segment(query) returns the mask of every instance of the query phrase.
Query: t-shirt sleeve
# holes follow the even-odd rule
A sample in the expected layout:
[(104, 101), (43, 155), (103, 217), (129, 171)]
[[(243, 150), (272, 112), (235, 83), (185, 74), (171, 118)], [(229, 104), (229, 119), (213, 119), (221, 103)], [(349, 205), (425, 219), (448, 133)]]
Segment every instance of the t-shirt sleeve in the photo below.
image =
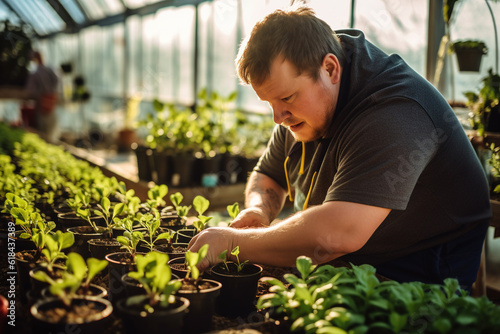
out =
[(417, 103), (408, 99), (398, 98), (376, 106), (365, 111), (352, 121), (345, 130), (350, 133), (339, 143), (337, 155), (337, 171), (324, 201), (347, 201), (399, 210), (405, 209), (415, 186), (420, 176), (436, 152), (438, 145), (438, 131), (424, 109)]
[(260, 158), (254, 170), (268, 176), (278, 183), (279, 185), (285, 189), (287, 188), (286, 179), (284, 172), (284, 162), (286, 158), (286, 150), (285, 146), (286, 136), (286, 130), (283, 126), (277, 125), (274, 129), (271, 137), (264, 152)]

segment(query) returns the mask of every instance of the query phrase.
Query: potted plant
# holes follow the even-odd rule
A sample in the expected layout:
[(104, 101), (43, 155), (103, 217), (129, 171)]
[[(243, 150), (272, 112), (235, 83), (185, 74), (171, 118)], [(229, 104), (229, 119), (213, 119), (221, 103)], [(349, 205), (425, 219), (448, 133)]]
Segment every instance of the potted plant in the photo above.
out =
[(128, 216), (122, 219), (122, 223), (125, 229), (125, 231), (122, 236), (117, 236), (116, 239), (122, 246), (120, 247), (125, 251), (111, 253), (105, 256), (105, 259), (109, 262), (108, 267), (108, 273), (109, 281), (108, 285), (109, 299), (114, 303), (121, 298), (125, 297), (125, 288), (121, 279), (123, 275), (135, 269), (137, 250), (137, 246), (142, 237), (142, 232), (133, 230), (133, 223), (135, 217)]
[[(213, 323), (213, 316), (215, 312), (215, 304), (222, 287), (221, 283), (213, 280), (200, 277), (200, 273), (197, 266), (204, 258), (207, 253), (209, 245), (207, 244), (200, 248), (198, 252), (187, 251), (185, 255), (186, 273), (181, 276), (183, 278), (179, 280), (182, 284), (176, 295), (186, 298), (190, 301), (189, 311), (185, 318), (185, 322), (183, 330), (184, 333), (204, 333), (212, 329)], [(168, 264), (172, 266), (171, 259)]]
[(269, 280), (271, 293), (259, 297), (257, 308), (272, 312), (272, 317), (278, 317), (289, 326), (289, 331), (297, 331), (305, 333), (359, 333), (413, 333), (417, 332), (434, 333), (457, 333), (461, 332), (492, 333), (500, 329), (500, 318), (493, 314), (499, 314), (500, 309), (485, 297), (475, 298), (467, 295), (466, 291), (460, 290), (458, 280), (449, 278), (445, 279), (443, 284), (426, 284), (419, 282), (400, 283), (393, 281), (381, 281), (377, 278), (375, 268), (369, 265), (354, 266), (350, 268), (327, 265), (315, 266), (309, 257), (302, 256), (297, 258), (296, 265), (300, 276), (289, 274), (284, 275), (285, 283), (277, 279)]
[(462, 40), (454, 42), (450, 46), (450, 52), (454, 52), (456, 54), (459, 68), (460, 71), (468, 71), (479, 72), (482, 58), (483, 55), (487, 54), (488, 49), (483, 41), (475, 40)]
[[(181, 229), (177, 232), (177, 241), (183, 243), (187, 243), (198, 233), (207, 226), (208, 222), (214, 217), (205, 216), (203, 215), (209, 207), (210, 203), (207, 199), (200, 195), (197, 195), (193, 200), (193, 206), (195, 210), (198, 214), (197, 219), (193, 222), (192, 226)], [(183, 214), (187, 214), (187, 210), (189, 210), (189, 208), (176, 206), (176, 207), (186, 212), (180, 212)], [(182, 200), (182, 195), (178, 194), (173, 195), (180, 195)], [(177, 204), (177, 199), (173, 199), (176, 201)]]
[(128, 275), (141, 283), (144, 288), (145, 294), (133, 296), (118, 301), (117, 307), (120, 312), (124, 327), (126, 333), (137, 333), (141, 332), (150, 333), (164, 333), (167, 328), (169, 333), (181, 333), (184, 315), (189, 305), (189, 301), (184, 298), (174, 296), (175, 291), (179, 290), (181, 283), (176, 280), (171, 280), (171, 271), (168, 265), (168, 255), (156, 252), (150, 252), (143, 256), (137, 254), (136, 261), (137, 270), (129, 272)]
[(63, 272), (60, 278), (54, 279), (43, 272), (39, 272), (35, 277), (40, 280), (48, 283), (50, 292), (57, 297), (47, 298), (41, 299), (32, 306), (30, 310), (34, 320), (33, 328), (35, 332), (52, 333), (64, 332), (68, 328), (77, 327), (81, 333), (92, 333), (104, 331), (107, 327), (107, 321), (113, 310), (111, 303), (102, 297), (88, 296), (86, 291), (90, 286), (90, 282), (95, 275), (105, 268), (107, 262), (94, 259), (88, 259), (86, 264), (82, 257), (76, 253), (69, 253), (67, 263), (67, 270)]
[(500, 132), (500, 108), (499, 104), (500, 96), (500, 75), (493, 73), (493, 69), (489, 69), (487, 76), (482, 79), (482, 85), (480, 88), (479, 92), (469, 91), (464, 93), (467, 99), (467, 106), (471, 111), (469, 115), (472, 127), (477, 130), (479, 136), (485, 136), (487, 132)]
[(75, 296), (92, 296), (104, 298), (107, 296), (107, 290), (100, 286), (92, 283), (95, 277), (106, 268), (108, 262), (104, 260), (100, 260), (95, 258), (89, 258), (85, 261), (80, 254), (71, 252), (67, 256), (65, 264), (65, 268), (61, 273), (61, 278), (56, 278), (43, 271), (39, 271), (33, 274), (33, 278), (39, 281), (47, 283), (49, 286), (42, 291), (42, 297), (49, 298), (53, 296), (59, 297), (65, 305), (71, 305), (71, 299)]
[(57, 263), (67, 258), (67, 257), (63, 250), (71, 247), (74, 242), (74, 235), (70, 232), (63, 232), (58, 229), (55, 233), (46, 235), (44, 248), (42, 250), (43, 257), (41, 257), (37, 267), (31, 269), (29, 273), (31, 280), (31, 287), (32, 297), (36, 297), (40, 296), (42, 290), (45, 286), (46, 281), (39, 280), (37, 277), (41, 272), (45, 275), (55, 279), (59, 277), (64, 269), (65, 268)]
[[(216, 304), (216, 310), (218, 314), (231, 317), (242, 316), (247, 314), (255, 310), (255, 302), (258, 283), (263, 270), (261, 266), (249, 263), (246, 261), (240, 263), (239, 256), (239, 246), (236, 246), (230, 253), (236, 261), (228, 261), (227, 256), (228, 250), (224, 250), (219, 256), (222, 262), (213, 266), (210, 270), (211, 277), (222, 284), (221, 292)], [(227, 210), (231, 218), (235, 218), (239, 212), (239, 206), (237, 202), (232, 205), (227, 206)]]

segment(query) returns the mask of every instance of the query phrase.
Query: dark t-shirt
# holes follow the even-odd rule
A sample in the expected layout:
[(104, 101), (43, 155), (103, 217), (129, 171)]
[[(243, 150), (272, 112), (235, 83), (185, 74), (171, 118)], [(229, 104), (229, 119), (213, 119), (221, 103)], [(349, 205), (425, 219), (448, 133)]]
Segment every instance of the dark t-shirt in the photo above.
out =
[[(311, 191), (308, 206), (319, 205), (328, 201), (346, 201), (393, 209), (362, 249), (342, 257), (347, 261), (375, 265), (442, 244), (488, 224), (491, 215), (487, 182), (481, 165), (462, 127), (448, 103), (436, 89), (412, 69), (398, 55), (387, 55), (366, 40), (360, 30), (337, 31), (348, 59), (343, 69), (339, 100), (332, 123), (325, 138), (305, 144), (305, 166), (303, 175), (299, 175), (303, 143), (298, 143), (287, 129), (281, 126), (275, 128), (267, 149), (256, 167), (256, 171), (268, 175), (286, 189), (287, 185), (283, 165), (288, 155), (287, 170), (294, 195), (295, 209), (301, 210), (313, 179), (313, 174), (317, 172)], [(330, 223), (335, 224), (335, 216)]]

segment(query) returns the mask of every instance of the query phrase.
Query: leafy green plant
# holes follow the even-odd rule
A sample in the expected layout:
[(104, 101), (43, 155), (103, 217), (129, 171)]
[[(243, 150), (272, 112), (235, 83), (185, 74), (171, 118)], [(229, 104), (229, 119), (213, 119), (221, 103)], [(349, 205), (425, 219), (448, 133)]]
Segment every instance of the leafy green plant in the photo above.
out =
[[(119, 226), (119, 221), (115, 221), (115, 218), (119, 217), (126, 209), (126, 203), (116, 203), (111, 209), (111, 203), (108, 197), (102, 197), (100, 202), (97, 206), (100, 210), (94, 210), (94, 214), (98, 217), (102, 217), (104, 219), (109, 237), (112, 237), (112, 229)], [(90, 223), (91, 219), (88, 216), (87, 219)]]
[(490, 116), (493, 110), (498, 106), (500, 99), (500, 75), (493, 73), (493, 69), (489, 69), (487, 76), (482, 79), (482, 86), (478, 92), (468, 91), (464, 93), (464, 94), (467, 99), (467, 106), (470, 110), (469, 119), (472, 127), (477, 130), (479, 135), (483, 136), (488, 129)]
[(48, 272), (53, 273), (54, 271), (54, 266), (57, 260), (64, 259), (68, 256), (62, 250), (70, 247), (75, 243), (74, 234), (70, 232), (63, 232), (58, 230), (52, 234), (48, 234), (45, 239), (45, 246), (42, 251), (43, 255), (41, 265), (47, 268)]
[(62, 273), (61, 278), (55, 279), (43, 271), (39, 271), (34, 274), (34, 278), (43, 282), (49, 283), (50, 285), (49, 289), (50, 293), (60, 298), (68, 308), (71, 304), (71, 300), (79, 295), (85, 295), (87, 294), (92, 281), (98, 273), (105, 269), (108, 264), (106, 260), (101, 260), (94, 258), (88, 258), (86, 262), (80, 254), (72, 252), (68, 254), (66, 261), (66, 270)]
[(159, 240), (166, 240), (170, 242), (175, 235), (174, 231), (163, 232), (158, 234), (157, 232), (161, 224), (160, 215), (157, 209), (153, 209), (152, 213), (147, 213), (143, 215), (139, 218), (139, 224), (147, 230), (147, 236), (144, 236), (141, 232), (141, 241), (147, 245), (152, 252), (155, 245)]
[(197, 281), (199, 278), (200, 273), (197, 266), (206, 256), (208, 252), (209, 244), (204, 244), (197, 252), (193, 252), (188, 250), (185, 254), (186, 264), (188, 271), (185, 278), (187, 280), (191, 279)]
[(56, 226), (56, 224), (52, 221), (46, 222), (41, 216), (34, 206), (31, 205), (25, 200), (19, 196), (12, 193), (7, 193), (4, 205), (6, 210), (10, 213), (14, 220), (16, 225), (21, 227), (23, 232), (20, 234), (20, 238), (31, 240), (35, 245), (37, 251), (35, 255), (36, 260), (42, 254), (42, 250), (45, 246), (47, 237)]
[[(239, 257), (239, 246), (236, 246), (231, 252), (230, 254), (234, 256), (236, 258), (236, 262), (235, 262), (237, 269), (238, 274), (244, 267), (248, 260), (243, 261), (245, 262), (240, 262)], [(222, 260), (225, 267), (228, 272), (230, 271), (229, 267), (227, 263), (227, 250), (223, 250), (219, 255), (218, 258)]]
[(170, 199), (174, 206), (176, 210), (177, 214), (181, 219), (186, 219), (184, 218), (188, 215), (190, 208), (191, 210), (191, 206), (182, 206), (180, 205), (183, 199), (183, 195), (179, 192), (173, 193), (175, 194), (170, 195)]
[(116, 236), (116, 240), (121, 244), (121, 248), (128, 252), (132, 257), (135, 261), (137, 251), (137, 247), (138, 243), (142, 240), (143, 236), (140, 231), (134, 231), (133, 227), (135, 218), (135, 216), (128, 216), (119, 220), (121, 225), (125, 230), (122, 236)]
[(449, 48), (449, 52), (454, 52), (458, 49), (476, 49), (480, 51), (484, 54), (488, 54), (487, 53), (488, 50), (486, 45), (483, 41), (475, 40), (465, 40), (461, 41), (457, 41), (451, 44)]
[(200, 195), (197, 195), (193, 200), (193, 206), (196, 212), (198, 213), (197, 220), (193, 222), (193, 226), (196, 228), (197, 232), (199, 232), (203, 229), (204, 229), (207, 224), (213, 217), (205, 216), (202, 214), (207, 210), (208, 210), (210, 203), (207, 199)]
[(500, 308), (484, 297), (476, 299), (467, 295), (466, 291), (460, 289), (457, 279), (445, 279), (444, 284), (425, 284), (420, 282), (400, 283), (393, 281), (380, 281), (375, 274), (375, 268), (368, 265), (336, 268), (330, 265), (314, 266), (310, 258), (302, 256), (296, 262), (300, 277), (290, 273), (284, 276), (287, 285), (277, 279), (271, 280), (270, 293), (259, 298), (257, 307), (263, 309), (273, 307), (278, 314), (286, 315), (292, 321), (291, 330), (307, 333), (414, 333), (418, 332), (433, 333), (453, 333), (464, 332), (488, 333), (497, 331), (500, 327), (500, 318), (491, 314), (499, 314)]
[(227, 207), (227, 211), (229, 215), (232, 219), (235, 219), (237, 215), (238, 215), (240, 210), (239, 211), (239, 206), (238, 202), (233, 203), (235, 204), (229, 205)]
[[(136, 255), (136, 271), (129, 272), (128, 275), (142, 284), (148, 298), (148, 302), (145, 306), (146, 312), (153, 313), (157, 305), (164, 307), (174, 302), (174, 294), (182, 285), (181, 281), (177, 280), (172, 280), (171, 270), (168, 264), (169, 257), (165, 254), (156, 252), (150, 252), (145, 255)], [(143, 301), (143, 296), (135, 296), (127, 299), (127, 305), (139, 304)]]
[(156, 185), (149, 189), (148, 192), (148, 198), (145, 204), (146, 206), (149, 210), (156, 209), (157, 209), (166, 205), (164, 198), (167, 195), (168, 191), (168, 186), (166, 185)]

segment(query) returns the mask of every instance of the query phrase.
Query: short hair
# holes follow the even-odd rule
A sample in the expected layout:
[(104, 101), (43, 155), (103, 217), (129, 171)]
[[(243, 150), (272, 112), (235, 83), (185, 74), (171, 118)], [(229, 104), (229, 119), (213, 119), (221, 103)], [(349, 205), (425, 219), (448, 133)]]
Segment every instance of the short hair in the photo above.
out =
[(315, 80), (319, 79), (319, 71), (325, 54), (332, 53), (337, 57), (341, 66), (345, 64), (345, 55), (339, 38), (327, 23), (317, 17), (311, 8), (301, 5), (285, 10), (277, 10), (267, 16), (262, 20), (256, 23), (249, 36), (241, 45), (235, 61), (239, 78), (243, 84), (261, 84), (269, 77), (271, 64), (279, 55), (289, 61), (296, 67), (299, 75), (305, 72)]

